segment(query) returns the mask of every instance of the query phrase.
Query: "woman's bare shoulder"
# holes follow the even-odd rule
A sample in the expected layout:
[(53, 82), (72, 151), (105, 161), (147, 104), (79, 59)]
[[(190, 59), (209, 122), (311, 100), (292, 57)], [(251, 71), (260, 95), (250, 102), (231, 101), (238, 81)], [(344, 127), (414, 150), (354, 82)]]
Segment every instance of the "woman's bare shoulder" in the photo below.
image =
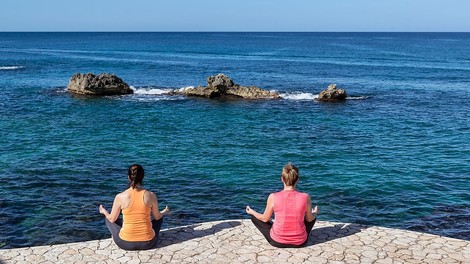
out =
[(116, 198), (124, 199), (129, 197), (130, 196), (127, 190), (126, 190), (122, 192), (121, 192), (116, 195)]
[(149, 207), (153, 207), (154, 204), (155, 206), (156, 200), (157, 202), (156, 195), (154, 193), (148, 190), (145, 190), (143, 197), (144, 199), (144, 203)]
[(304, 193), (306, 200), (311, 202), (311, 198), (309, 194), (308, 193)]
[(151, 191), (146, 189), (144, 195), (144, 197), (151, 199), (156, 198), (156, 194), (155, 193)]
[(157, 196), (154, 192), (147, 190), (145, 190), (145, 194), (143, 195), (147, 195), (149, 197), (157, 197)]

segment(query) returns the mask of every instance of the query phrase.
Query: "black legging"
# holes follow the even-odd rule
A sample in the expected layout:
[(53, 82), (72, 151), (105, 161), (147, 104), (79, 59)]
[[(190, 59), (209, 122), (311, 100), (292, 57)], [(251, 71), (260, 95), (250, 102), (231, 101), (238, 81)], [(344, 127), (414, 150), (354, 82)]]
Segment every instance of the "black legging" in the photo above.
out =
[(119, 248), (126, 250), (144, 250), (153, 248), (156, 244), (158, 239), (159, 232), (161, 228), (163, 221), (163, 217), (158, 220), (152, 220), (152, 229), (154, 230), (155, 234), (154, 238), (148, 241), (136, 242), (125, 241), (118, 236), (122, 227), (122, 220), (118, 219), (113, 223), (109, 221), (105, 217), (106, 225), (111, 233), (114, 241)]
[(271, 221), (265, 222), (262, 221), (258, 219), (252, 215), (251, 220), (253, 223), (271, 245), (275, 247), (282, 248), (297, 248), (305, 246), (308, 241), (308, 238), (311, 231), (316, 221), (316, 218), (310, 222), (304, 220), (304, 222), (306, 229), (307, 234), (307, 238), (303, 243), (299, 245), (289, 244), (285, 244), (277, 242), (272, 239), (270, 235), (270, 231), (272, 227), (273, 223)]

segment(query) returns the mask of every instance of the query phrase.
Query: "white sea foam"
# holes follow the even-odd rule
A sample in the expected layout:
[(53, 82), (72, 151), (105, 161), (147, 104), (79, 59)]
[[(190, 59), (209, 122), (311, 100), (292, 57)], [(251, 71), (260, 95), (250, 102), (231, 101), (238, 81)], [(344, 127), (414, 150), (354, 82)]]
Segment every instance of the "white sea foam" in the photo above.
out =
[(25, 68), (24, 66), (0, 66), (0, 70), (13, 70)]
[(184, 87), (178, 89), (164, 88), (145, 87), (141, 87), (137, 88), (132, 86), (129, 87), (133, 90), (134, 90), (134, 94), (141, 95), (166, 95), (174, 91), (177, 92), (181, 93), (185, 91), (186, 89), (190, 89), (194, 88), (194, 86), (190, 86)]
[(293, 92), (289, 93), (284, 93), (280, 94), (281, 98), (291, 100), (314, 100), (318, 98), (318, 95), (316, 94), (301, 92)]
[(129, 87), (134, 90), (134, 94), (143, 95), (165, 95), (174, 90), (172, 89), (165, 89), (149, 87), (145, 88), (136, 88), (132, 86)]

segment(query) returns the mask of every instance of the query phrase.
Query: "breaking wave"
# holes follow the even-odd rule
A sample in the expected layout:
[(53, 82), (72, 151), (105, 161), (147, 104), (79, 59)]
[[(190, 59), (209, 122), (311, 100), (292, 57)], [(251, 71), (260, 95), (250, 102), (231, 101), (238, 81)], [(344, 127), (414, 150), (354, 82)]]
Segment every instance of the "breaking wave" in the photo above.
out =
[(132, 86), (130, 87), (134, 92), (134, 94), (141, 95), (165, 95), (174, 90), (172, 89), (167, 89), (150, 87), (146, 87), (136, 88)]

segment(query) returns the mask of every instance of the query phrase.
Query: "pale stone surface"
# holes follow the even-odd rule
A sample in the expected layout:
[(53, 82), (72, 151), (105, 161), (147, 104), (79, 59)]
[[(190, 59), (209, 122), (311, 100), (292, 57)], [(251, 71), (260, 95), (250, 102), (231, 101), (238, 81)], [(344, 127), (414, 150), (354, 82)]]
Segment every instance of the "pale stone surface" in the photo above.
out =
[(306, 247), (281, 249), (273, 247), (266, 242), (264, 238), (249, 220), (229, 220), (203, 223), (182, 227), (161, 230), (161, 238), (156, 248), (145, 251), (125, 251), (118, 248), (111, 239), (78, 243), (0, 250), (0, 264), (39, 263), (102, 263), (111, 264), (126, 263), (130, 264), (151, 263), (335, 263), (470, 263), (470, 241), (460, 240), (422, 233), (371, 226), (326, 222), (319, 221), (315, 226)]

